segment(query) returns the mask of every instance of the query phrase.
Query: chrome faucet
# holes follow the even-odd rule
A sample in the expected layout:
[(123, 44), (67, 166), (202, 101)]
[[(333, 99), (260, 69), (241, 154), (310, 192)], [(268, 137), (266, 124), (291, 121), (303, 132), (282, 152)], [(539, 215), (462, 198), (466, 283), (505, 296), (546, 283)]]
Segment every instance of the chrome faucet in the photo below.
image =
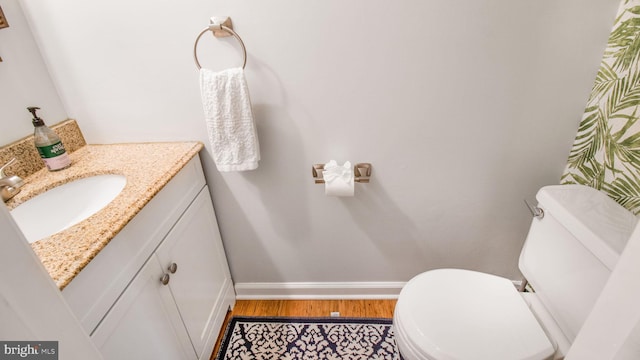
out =
[(0, 193), (3, 201), (5, 202), (20, 192), (21, 188), (24, 184), (23, 179), (16, 175), (10, 176), (6, 176), (4, 172), (5, 168), (15, 162), (17, 160), (14, 158), (0, 168)]

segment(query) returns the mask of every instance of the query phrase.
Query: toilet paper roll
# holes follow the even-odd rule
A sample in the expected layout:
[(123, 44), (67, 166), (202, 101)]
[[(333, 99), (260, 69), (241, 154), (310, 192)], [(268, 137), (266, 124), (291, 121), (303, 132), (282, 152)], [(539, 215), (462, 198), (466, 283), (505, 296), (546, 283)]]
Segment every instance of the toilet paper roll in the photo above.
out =
[(323, 178), (325, 182), (325, 195), (330, 196), (349, 197), (354, 196), (354, 174), (350, 161), (345, 162), (344, 165), (338, 165), (335, 160), (332, 160), (326, 164), (325, 164), (323, 172)]

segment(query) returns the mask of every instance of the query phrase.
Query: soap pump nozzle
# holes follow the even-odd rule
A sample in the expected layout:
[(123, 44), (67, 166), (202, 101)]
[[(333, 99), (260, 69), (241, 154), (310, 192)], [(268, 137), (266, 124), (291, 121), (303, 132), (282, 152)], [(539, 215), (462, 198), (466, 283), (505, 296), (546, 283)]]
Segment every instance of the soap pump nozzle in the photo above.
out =
[(27, 110), (33, 115), (33, 119), (32, 122), (34, 126), (41, 126), (45, 125), (44, 121), (39, 117), (37, 115), (36, 111), (40, 109), (39, 107), (28, 107)]

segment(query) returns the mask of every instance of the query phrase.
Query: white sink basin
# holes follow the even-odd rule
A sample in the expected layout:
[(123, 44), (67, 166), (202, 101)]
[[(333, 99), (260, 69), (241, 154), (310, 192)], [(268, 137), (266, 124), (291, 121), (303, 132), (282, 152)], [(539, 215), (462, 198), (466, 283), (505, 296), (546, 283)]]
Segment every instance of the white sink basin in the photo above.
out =
[(11, 214), (18, 226), (22, 231), (29, 243), (45, 238), (70, 227), (87, 218), (100, 210), (108, 204), (119, 194), (126, 184), (126, 177), (121, 175), (98, 175), (73, 181), (51, 189), (29, 200), (12, 210)]

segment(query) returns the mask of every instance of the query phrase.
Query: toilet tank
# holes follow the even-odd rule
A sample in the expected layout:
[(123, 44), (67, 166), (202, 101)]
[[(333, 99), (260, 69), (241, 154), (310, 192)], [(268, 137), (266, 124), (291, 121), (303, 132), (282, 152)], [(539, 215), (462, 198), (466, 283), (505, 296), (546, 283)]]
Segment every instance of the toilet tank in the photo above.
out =
[(555, 185), (541, 188), (537, 194), (538, 205), (544, 212), (544, 218), (534, 218), (519, 260), (519, 268), (534, 289), (537, 296), (570, 342), (574, 340), (609, 276), (636, 225), (637, 219), (633, 214), (618, 204), (604, 193), (593, 188), (581, 185)]

